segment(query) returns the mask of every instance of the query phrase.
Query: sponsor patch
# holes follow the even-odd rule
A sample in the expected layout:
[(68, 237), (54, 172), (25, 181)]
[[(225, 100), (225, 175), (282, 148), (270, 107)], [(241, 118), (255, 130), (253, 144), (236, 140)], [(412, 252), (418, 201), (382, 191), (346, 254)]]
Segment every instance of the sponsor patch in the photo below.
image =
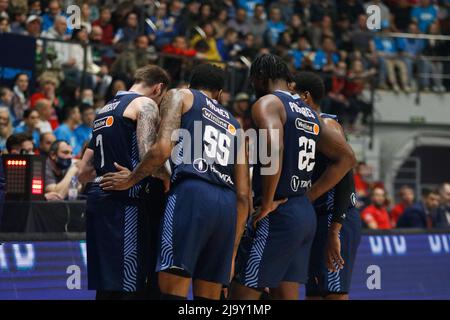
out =
[(114, 117), (112, 116), (108, 116), (95, 120), (94, 122), (93, 131), (95, 131), (103, 128), (110, 127), (113, 125), (114, 121)]
[(295, 121), (295, 125), (297, 129), (302, 130), (307, 133), (313, 134), (314, 135), (318, 135), (319, 133), (319, 125), (315, 123), (304, 120), (300, 118), (297, 118)]
[(236, 134), (236, 127), (227, 121), (222, 119), (213, 113), (209, 110), (205, 108), (202, 108), (202, 113), (203, 117), (219, 126), (220, 127), (224, 129), (231, 134), (234, 135)]

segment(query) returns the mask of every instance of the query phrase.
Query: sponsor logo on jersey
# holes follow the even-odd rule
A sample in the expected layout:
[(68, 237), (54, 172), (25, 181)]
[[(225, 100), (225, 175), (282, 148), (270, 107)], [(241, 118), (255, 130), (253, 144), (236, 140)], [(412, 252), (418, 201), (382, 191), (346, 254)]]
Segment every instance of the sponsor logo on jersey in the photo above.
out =
[(211, 165), (210, 168), (211, 168), (211, 172), (215, 173), (218, 177), (226, 183), (229, 184), (234, 185), (234, 184), (231, 177), (228, 175), (217, 170), (214, 165)]
[(120, 101), (116, 101), (106, 105), (97, 112), (97, 114), (100, 114), (108, 112), (115, 110), (115, 108), (119, 105)]
[(112, 116), (108, 116), (95, 120), (94, 122), (93, 131), (95, 131), (103, 128), (110, 127), (113, 125), (114, 121), (114, 117)]
[(295, 123), (296, 128), (310, 134), (317, 135), (319, 134), (319, 125), (315, 123), (304, 120), (300, 118), (296, 118)]
[(351, 202), (352, 206), (356, 206), (357, 201), (356, 194), (353, 192), (350, 197)]
[(194, 169), (200, 173), (205, 173), (208, 169), (208, 164), (206, 160), (202, 158), (198, 158), (193, 161), (193, 165)]
[(203, 107), (202, 112), (203, 117), (229, 132), (230, 134), (235, 135), (236, 133), (236, 127), (227, 121), (222, 119), (213, 113), (209, 110)]
[(299, 188), (310, 188), (312, 184), (311, 181), (312, 180), (300, 180), (299, 176), (293, 175), (291, 179), (291, 189), (295, 192), (297, 192)]

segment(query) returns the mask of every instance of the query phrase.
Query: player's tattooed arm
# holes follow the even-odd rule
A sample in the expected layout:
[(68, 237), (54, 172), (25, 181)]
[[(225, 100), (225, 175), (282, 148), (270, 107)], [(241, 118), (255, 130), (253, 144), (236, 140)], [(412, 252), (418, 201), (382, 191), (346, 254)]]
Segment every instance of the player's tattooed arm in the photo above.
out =
[(152, 144), (156, 141), (158, 127), (159, 121), (159, 112), (158, 107), (155, 102), (150, 99), (143, 99), (139, 107), (139, 110), (137, 116), (137, 121), (136, 132), (139, 154), (140, 159), (143, 159), (146, 153), (150, 148)]
[(164, 163), (170, 156), (173, 144), (171, 137), (173, 132), (180, 127), (181, 117), (183, 110), (183, 98), (185, 94), (183, 90), (172, 89), (168, 91), (160, 105), (161, 120), (156, 140), (145, 154), (136, 168), (130, 174), (126, 169), (115, 164), (119, 171), (115, 173), (109, 173), (103, 176), (101, 187), (106, 190), (124, 190), (128, 189), (146, 177), (155, 173)]

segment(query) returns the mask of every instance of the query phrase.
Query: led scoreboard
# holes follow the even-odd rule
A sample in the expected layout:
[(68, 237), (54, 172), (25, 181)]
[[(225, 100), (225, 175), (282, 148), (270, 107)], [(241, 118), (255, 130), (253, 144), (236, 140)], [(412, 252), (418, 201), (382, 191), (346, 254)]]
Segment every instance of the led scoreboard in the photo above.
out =
[(19, 200), (23, 201), (28, 200), (44, 200), (45, 168), (45, 157), (33, 155), (2, 155), (5, 174), (6, 186), (6, 200)]

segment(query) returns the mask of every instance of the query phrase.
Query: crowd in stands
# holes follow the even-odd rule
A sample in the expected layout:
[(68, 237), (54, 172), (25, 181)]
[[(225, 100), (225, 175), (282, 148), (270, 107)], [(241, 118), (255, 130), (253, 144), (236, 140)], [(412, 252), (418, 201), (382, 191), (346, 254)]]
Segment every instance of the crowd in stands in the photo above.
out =
[[(368, 0), (217, 0), (213, 1), (199, 0), (123, 1), (101, 0), (71, 1), (64, 0), (0, 0), (0, 34), (7, 33), (36, 38), (36, 74), (17, 73), (12, 87), (0, 86), (0, 151), (11, 153), (31, 153), (48, 155), (53, 184), (48, 190), (50, 199), (68, 172), (76, 174), (76, 166), (69, 164), (68, 158), (80, 158), (90, 138), (95, 111), (120, 90), (126, 90), (132, 82), (135, 69), (151, 63), (158, 63), (168, 70), (176, 87), (186, 86), (190, 67), (207, 59), (227, 69), (230, 79), (220, 102), (242, 120), (244, 127), (250, 126), (249, 113), (252, 97), (247, 75), (249, 63), (259, 54), (270, 52), (280, 55), (287, 61), (293, 70), (311, 70), (319, 72), (326, 82), (327, 95), (323, 102), (323, 111), (338, 115), (347, 131), (355, 130), (357, 124), (366, 124), (373, 110), (364, 90), (370, 86), (408, 93), (418, 86), (422, 91), (445, 92), (449, 85), (439, 75), (448, 73), (449, 64), (438, 59), (447, 55), (450, 41), (431, 39), (385, 36), (390, 32), (436, 35), (448, 35), (450, 30), (449, 0)], [(367, 27), (368, 16), (366, 10), (369, 5), (378, 5), (381, 10), (381, 30), (371, 32)], [(73, 28), (66, 9), (69, 4), (79, 4), (81, 16), (80, 28)], [(373, 205), (383, 202), (380, 190), (373, 189), (364, 197), (372, 199)], [(396, 226), (398, 214), (388, 219), (376, 226)], [(368, 227), (375, 226), (371, 218), (365, 218)]]

